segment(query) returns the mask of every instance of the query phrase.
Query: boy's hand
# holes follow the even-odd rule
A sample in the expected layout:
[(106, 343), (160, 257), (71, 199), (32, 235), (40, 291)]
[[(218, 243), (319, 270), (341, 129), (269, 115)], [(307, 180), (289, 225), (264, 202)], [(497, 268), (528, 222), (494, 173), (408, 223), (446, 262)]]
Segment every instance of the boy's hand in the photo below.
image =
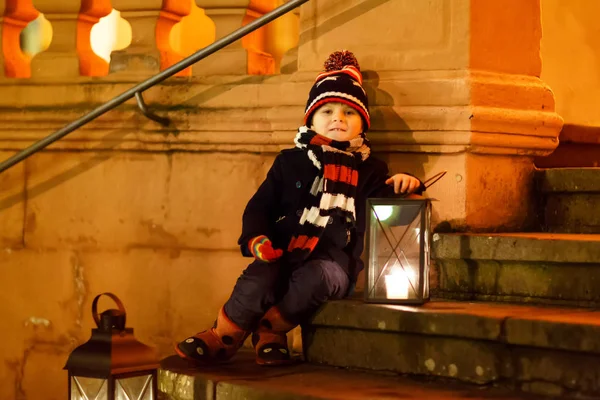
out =
[(253, 256), (258, 260), (269, 262), (274, 262), (283, 255), (283, 250), (279, 249), (273, 249), (272, 243), (268, 237), (263, 235), (255, 237), (248, 242), (248, 247)]
[(416, 190), (421, 186), (420, 180), (412, 176), (405, 174), (395, 174), (384, 183), (394, 186), (394, 191), (396, 194), (403, 193), (412, 193)]

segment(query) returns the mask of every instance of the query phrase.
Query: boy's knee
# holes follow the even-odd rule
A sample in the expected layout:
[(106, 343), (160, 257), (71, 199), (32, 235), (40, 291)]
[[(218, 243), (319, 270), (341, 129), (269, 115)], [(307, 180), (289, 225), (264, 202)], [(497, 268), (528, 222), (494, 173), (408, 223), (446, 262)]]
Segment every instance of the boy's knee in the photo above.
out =
[(254, 262), (243, 272), (238, 281), (238, 285), (246, 292), (265, 292), (272, 291), (276, 285), (278, 280), (278, 267), (275, 265), (262, 262)]
[(294, 272), (294, 281), (301, 282), (302, 285), (308, 287), (315, 287), (320, 285), (324, 282), (325, 278), (325, 269), (321, 263), (315, 262), (310, 262), (305, 265)]
[(342, 287), (347, 286), (348, 279), (344, 271), (335, 262), (321, 260), (317, 260), (298, 271), (301, 275), (300, 279), (307, 288), (311, 288), (313, 293), (320, 293), (328, 297), (335, 293)]

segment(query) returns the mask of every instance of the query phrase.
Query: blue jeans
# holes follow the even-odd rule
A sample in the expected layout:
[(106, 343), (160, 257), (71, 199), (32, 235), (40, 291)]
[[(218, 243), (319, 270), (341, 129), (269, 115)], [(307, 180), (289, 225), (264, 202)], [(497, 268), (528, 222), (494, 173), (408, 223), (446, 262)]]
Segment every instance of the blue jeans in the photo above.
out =
[(330, 299), (340, 299), (346, 296), (349, 286), (349, 278), (345, 271), (335, 262), (330, 260), (315, 259), (291, 268), (286, 264), (277, 262), (271, 263), (256, 261), (250, 264), (238, 279), (229, 300), (224, 305), (225, 314), (242, 329), (250, 331), (255, 330), (259, 321), (269, 308), (276, 305), (285, 320), (296, 325), (309, 320), (320, 306)]

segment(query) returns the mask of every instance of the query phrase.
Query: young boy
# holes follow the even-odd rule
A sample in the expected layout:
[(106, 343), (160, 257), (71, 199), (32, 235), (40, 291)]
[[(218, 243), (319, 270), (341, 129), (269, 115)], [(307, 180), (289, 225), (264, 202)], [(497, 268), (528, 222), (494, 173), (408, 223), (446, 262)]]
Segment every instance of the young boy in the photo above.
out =
[(365, 229), (366, 198), (383, 197), (401, 193), (423, 192), (424, 187), (420, 180), (407, 174), (397, 174), (389, 178), (386, 164), (370, 155), (370, 146), (365, 134), (370, 125), (367, 95), (362, 86), (362, 77), (357, 61), (351, 52), (334, 52), (325, 63), (325, 71), (318, 76), (310, 92), (305, 114), (305, 126), (301, 127), (295, 139), (296, 147), (282, 152), (277, 156), (266, 178), (248, 204), (243, 215), (243, 226), (239, 243), (243, 255), (255, 258), (239, 278), (229, 299), (220, 310), (213, 328), (199, 333), (178, 344), (175, 349), (181, 357), (198, 362), (215, 362), (230, 359), (251, 333), (256, 353), (256, 363), (263, 365), (285, 364), (290, 362), (286, 333), (311, 317), (316, 310), (329, 299), (343, 299), (352, 289), (363, 266), (361, 259)]

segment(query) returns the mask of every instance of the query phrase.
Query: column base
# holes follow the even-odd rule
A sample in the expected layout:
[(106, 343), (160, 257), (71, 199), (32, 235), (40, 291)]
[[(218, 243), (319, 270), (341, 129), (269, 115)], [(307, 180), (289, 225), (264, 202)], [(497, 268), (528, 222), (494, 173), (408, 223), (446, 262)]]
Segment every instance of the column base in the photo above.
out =
[(121, 76), (133, 76), (131, 77), (149, 76), (157, 74), (160, 70), (160, 57), (158, 51), (138, 53), (132, 53), (126, 50), (122, 51), (117, 51), (112, 53), (109, 69), (109, 74), (117, 74)]

